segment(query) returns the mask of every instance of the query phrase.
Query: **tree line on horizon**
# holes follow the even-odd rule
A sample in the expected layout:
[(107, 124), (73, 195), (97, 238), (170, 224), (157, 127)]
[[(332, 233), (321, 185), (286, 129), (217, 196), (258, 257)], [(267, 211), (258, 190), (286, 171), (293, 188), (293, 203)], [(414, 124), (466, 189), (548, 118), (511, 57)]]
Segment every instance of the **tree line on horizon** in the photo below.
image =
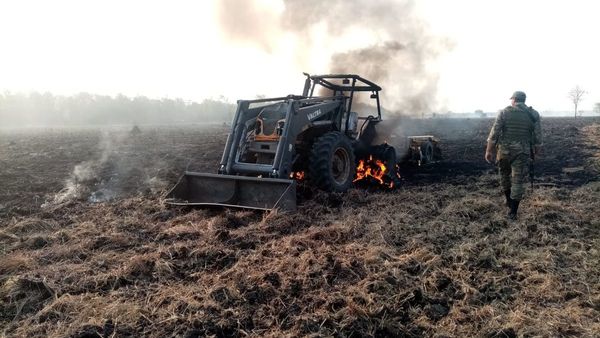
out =
[(230, 122), (235, 111), (236, 105), (219, 99), (206, 99), (201, 102), (189, 102), (179, 98), (173, 99), (168, 98), (152, 99), (144, 96), (128, 97), (120, 94), (116, 96), (96, 95), (85, 92), (70, 96), (54, 95), (50, 93), (17, 93), (5, 92), (0, 94), (0, 127), (39, 126), (75, 126), (98, 125), (175, 124), (183, 123)]

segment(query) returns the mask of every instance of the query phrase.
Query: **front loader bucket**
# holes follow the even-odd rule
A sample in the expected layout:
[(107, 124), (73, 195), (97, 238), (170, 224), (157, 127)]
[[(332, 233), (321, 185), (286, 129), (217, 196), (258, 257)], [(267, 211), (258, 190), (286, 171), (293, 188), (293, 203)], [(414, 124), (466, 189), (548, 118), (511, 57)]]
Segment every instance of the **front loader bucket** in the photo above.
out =
[(166, 203), (173, 205), (198, 206), (221, 206), (266, 210), (277, 209), (291, 211), (296, 211), (296, 182), (293, 180), (214, 174), (191, 172), (185, 172), (176, 185), (167, 195)]

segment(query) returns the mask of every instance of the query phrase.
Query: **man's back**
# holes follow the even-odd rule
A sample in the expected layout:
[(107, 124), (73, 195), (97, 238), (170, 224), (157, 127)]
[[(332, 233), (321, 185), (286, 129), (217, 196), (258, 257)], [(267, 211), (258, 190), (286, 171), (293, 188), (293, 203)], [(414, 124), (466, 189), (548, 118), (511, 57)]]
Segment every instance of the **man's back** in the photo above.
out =
[(529, 145), (528, 144), (533, 140), (531, 140), (534, 124), (531, 113), (526, 110), (530, 109), (524, 105), (520, 105), (516, 106), (508, 106), (503, 110), (504, 118), (504, 126), (500, 140), (500, 144), (509, 144), (517, 142)]

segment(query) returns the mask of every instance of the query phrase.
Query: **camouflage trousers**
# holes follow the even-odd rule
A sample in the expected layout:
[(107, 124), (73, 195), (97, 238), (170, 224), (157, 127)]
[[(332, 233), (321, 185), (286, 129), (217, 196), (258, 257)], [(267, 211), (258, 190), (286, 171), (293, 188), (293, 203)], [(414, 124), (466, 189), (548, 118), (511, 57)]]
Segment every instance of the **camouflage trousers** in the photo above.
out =
[(524, 194), (529, 167), (529, 156), (525, 153), (520, 152), (515, 154), (504, 154), (498, 158), (498, 166), (500, 174), (500, 183), (504, 192), (510, 191), (510, 198), (518, 201), (522, 199)]

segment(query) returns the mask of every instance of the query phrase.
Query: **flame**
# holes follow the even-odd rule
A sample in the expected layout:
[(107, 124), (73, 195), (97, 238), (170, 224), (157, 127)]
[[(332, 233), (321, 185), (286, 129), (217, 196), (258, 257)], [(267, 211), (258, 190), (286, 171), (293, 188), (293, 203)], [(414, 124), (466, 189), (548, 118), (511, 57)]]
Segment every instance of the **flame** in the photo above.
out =
[(393, 188), (394, 184), (393, 181), (387, 184), (384, 180), (384, 176), (388, 173), (388, 169), (383, 162), (377, 159), (375, 161), (371, 155), (368, 160), (360, 160), (358, 165), (356, 169), (356, 177), (352, 182), (357, 182), (365, 179), (370, 177), (376, 180), (379, 184), (389, 186), (387, 187)]
[(300, 181), (301, 181), (305, 179), (305, 172), (303, 171), (300, 171), (296, 172), (291, 172), (290, 175), (290, 179), (294, 179)]

